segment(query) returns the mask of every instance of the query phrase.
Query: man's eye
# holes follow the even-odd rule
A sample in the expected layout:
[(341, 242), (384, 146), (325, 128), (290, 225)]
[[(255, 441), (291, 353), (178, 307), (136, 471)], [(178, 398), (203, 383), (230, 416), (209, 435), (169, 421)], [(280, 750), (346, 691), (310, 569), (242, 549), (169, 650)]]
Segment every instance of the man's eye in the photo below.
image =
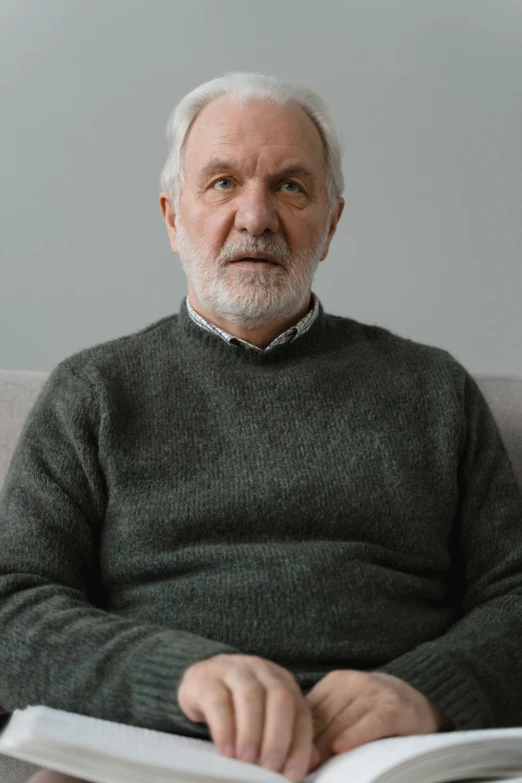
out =
[[(214, 183), (214, 185), (218, 185), (219, 183), (226, 182), (230, 182), (232, 181), (228, 178), (221, 178)], [(282, 184), (289, 185), (287, 184), (292, 185), (298, 188), (301, 190), (300, 186), (296, 183), (292, 181), (284, 181), (286, 182)], [(290, 191), (293, 192), (298, 192), (296, 191)]]
[(216, 186), (219, 182), (223, 182), (226, 181), (230, 182), (231, 180), (227, 178), (223, 178), (219, 180), (214, 183)]
[[(288, 184), (296, 186), (300, 190), (301, 190), (300, 186), (295, 182), (291, 181), (287, 181), (287, 182), (283, 184)], [(297, 191), (292, 191), (295, 192)]]

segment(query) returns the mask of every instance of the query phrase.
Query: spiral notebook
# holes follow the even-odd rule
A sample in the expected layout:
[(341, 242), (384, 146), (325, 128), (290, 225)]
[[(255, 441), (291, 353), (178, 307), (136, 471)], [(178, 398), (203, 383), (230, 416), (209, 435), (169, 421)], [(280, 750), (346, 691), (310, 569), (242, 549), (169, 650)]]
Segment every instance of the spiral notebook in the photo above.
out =
[[(0, 753), (96, 783), (282, 783), (288, 780), (280, 773), (268, 770), (258, 765), (223, 756), (212, 742), (91, 717), (42, 706), (30, 706), (22, 710), (15, 710), (0, 733)], [(304, 779), (308, 783), (448, 783), (452, 781), (506, 781), (522, 783), (522, 728), (510, 728), (453, 732), (380, 739), (333, 757)]]

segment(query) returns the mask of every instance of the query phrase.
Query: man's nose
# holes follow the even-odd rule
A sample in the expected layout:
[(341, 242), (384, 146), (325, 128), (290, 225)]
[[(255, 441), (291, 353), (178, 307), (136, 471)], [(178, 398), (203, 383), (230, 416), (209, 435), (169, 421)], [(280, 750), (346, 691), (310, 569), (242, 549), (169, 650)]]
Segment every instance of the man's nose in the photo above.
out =
[(279, 230), (279, 217), (277, 211), (275, 196), (266, 185), (259, 183), (249, 183), (235, 199), (236, 210), (235, 215), (235, 230), (240, 231), (245, 229), (254, 235), (262, 234), (268, 228), (273, 234)]

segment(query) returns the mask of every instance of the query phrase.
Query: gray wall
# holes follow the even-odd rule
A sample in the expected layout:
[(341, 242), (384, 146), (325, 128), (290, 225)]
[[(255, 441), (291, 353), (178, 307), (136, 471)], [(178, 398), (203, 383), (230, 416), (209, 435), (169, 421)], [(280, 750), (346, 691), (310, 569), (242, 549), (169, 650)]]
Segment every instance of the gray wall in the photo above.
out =
[(330, 2), (217, 0), (2, 0), (0, 7), (1, 216), (0, 247), (0, 369), (51, 370), (61, 359), (87, 346), (127, 334), (178, 310), (187, 286), (178, 258), (171, 253), (157, 200), (159, 174), (166, 155), (165, 124), (170, 110), (187, 91), (227, 70), (252, 70), (307, 82), (330, 102), (339, 120), (345, 144), (346, 207), (326, 261), (321, 264), (313, 287), (329, 312), (384, 326), (411, 339), (446, 348), (473, 373), (522, 374), (522, 4), (521, 0), (335, 0)]

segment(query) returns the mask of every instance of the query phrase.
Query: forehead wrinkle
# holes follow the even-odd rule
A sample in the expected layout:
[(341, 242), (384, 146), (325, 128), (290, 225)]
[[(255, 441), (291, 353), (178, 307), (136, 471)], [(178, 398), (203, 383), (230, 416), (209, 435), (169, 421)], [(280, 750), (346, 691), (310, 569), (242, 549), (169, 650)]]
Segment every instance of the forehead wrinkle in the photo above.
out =
[[(279, 161), (294, 157), (303, 157), (303, 147), (299, 145), (293, 144), (286, 145), (282, 143), (275, 143), (264, 145), (260, 148), (249, 149), (246, 158), (257, 153), (258, 163), (263, 154), (263, 148), (268, 147), (282, 147), (281, 154), (275, 156), (274, 167), (281, 167), (283, 164)], [(231, 141), (223, 142), (216, 142), (208, 145), (208, 149), (212, 151), (212, 159), (221, 157), (229, 160), (236, 155), (230, 155), (226, 148), (231, 147), (234, 154), (237, 148), (237, 144)], [(313, 158), (305, 149), (304, 151), (309, 164), (312, 168), (314, 163)], [(303, 160), (298, 162), (306, 165)], [(246, 162), (241, 165), (247, 165)]]
[[(208, 144), (234, 144), (233, 139), (250, 139), (265, 138), (266, 142), (262, 146), (274, 146), (288, 144), (292, 144), (295, 146), (302, 146), (303, 144), (310, 147), (316, 151), (317, 145), (310, 141), (304, 136), (298, 134), (288, 133), (235, 133), (216, 133), (214, 139)], [(292, 139), (298, 139), (297, 144)], [(271, 138), (277, 139), (272, 142)]]
[[(315, 161), (312, 155), (308, 155), (307, 161), (301, 160), (294, 160), (290, 163), (283, 161), (293, 157), (302, 157), (303, 146), (298, 144), (291, 144), (285, 145), (282, 141), (262, 146), (280, 146), (284, 148), (280, 156), (278, 156), (273, 164), (273, 168), (277, 171), (294, 167), (301, 166), (309, 171), (310, 176), (315, 177), (314, 169), (317, 168), (316, 164), (319, 163), (319, 170), (323, 169), (323, 161)], [(233, 164), (233, 159), (234, 155), (230, 155), (225, 148), (231, 146), (235, 152), (237, 144), (230, 140), (230, 136), (227, 136), (227, 141), (215, 140), (208, 145), (209, 149), (217, 147), (204, 166), (199, 168), (201, 172), (208, 168), (211, 163), (220, 160), (229, 164)], [(248, 166), (248, 160), (241, 161), (237, 160), (233, 166), (227, 166), (241, 169)], [(307, 145), (312, 147), (315, 151), (316, 147), (313, 145)], [(262, 155), (262, 149), (259, 149), (259, 155)], [(256, 169), (260, 161), (258, 159)], [(249, 154), (253, 151), (249, 149)]]

